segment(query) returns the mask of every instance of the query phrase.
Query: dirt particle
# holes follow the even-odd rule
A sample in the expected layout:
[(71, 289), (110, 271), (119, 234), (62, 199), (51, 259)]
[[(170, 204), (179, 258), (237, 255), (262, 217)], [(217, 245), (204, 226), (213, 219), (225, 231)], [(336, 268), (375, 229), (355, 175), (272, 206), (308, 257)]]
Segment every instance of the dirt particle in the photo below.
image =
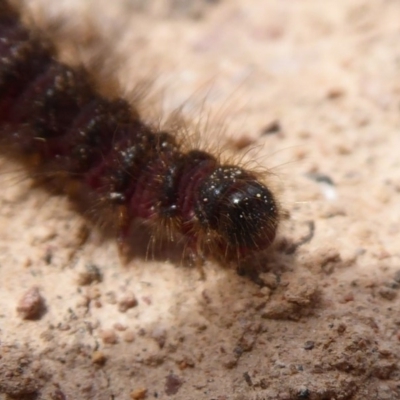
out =
[(341, 334), (345, 332), (347, 328), (346, 324), (342, 323), (339, 323), (338, 328), (337, 326), (337, 331), (340, 335)]
[(315, 345), (315, 342), (313, 341), (306, 341), (304, 344), (303, 348), (306, 350), (310, 350), (314, 349)]
[(93, 283), (98, 283), (102, 281), (103, 277), (101, 272), (99, 268), (94, 264), (89, 264), (84, 266), (86, 268), (78, 273), (77, 282), (79, 286), (85, 286), (89, 285)]
[(37, 319), (41, 317), (45, 310), (45, 304), (44, 300), (39, 291), (38, 287), (32, 287), (24, 293), (17, 306), (17, 311), (21, 318), (27, 320), (32, 320)]
[(354, 294), (351, 292), (347, 292), (349, 293), (344, 294), (340, 300), (340, 302), (344, 304), (350, 302), (354, 301)]
[(166, 341), (167, 335), (167, 333), (165, 329), (161, 328), (156, 328), (152, 331), (151, 336), (155, 341), (156, 341), (160, 348), (161, 350), (164, 346)]
[(125, 331), (127, 328), (127, 326), (121, 323), (118, 322), (113, 325), (113, 328), (118, 331)]
[(63, 322), (62, 322), (57, 325), (57, 329), (61, 331), (67, 331), (71, 329), (71, 325), (67, 323)]
[(331, 87), (327, 92), (326, 96), (329, 100), (333, 100), (338, 99), (344, 96), (346, 93), (344, 89), (340, 87)]
[(254, 144), (255, 140), (251, 137), (247, 135), (243, 135), (239, 137), (231, 140), (230, 143), (233, 148), (238, 151), (242, 150)]
[(225, 356), (222, 363), (225, 368), (228, 369), (232, 369), (237, 365), (239, 357), (235, 354), (231, 355), (229, 355)]
[(138, 303), (137, 299), (133, 293), (127, 293), (118, 303), (118, 310), (121, 312), (125, 312), (130, 309), (135, 307), (139, 304)]
[(183, 380), (178, 376), (173, 374), (169, 374), (166, 378), (165, 389), (165, 393), (169, 396), (177, 394), (183, 383)]
[(242, 337), (239, 342), (239, 345), (242, 350), (246, 352), (248, 352), (252, 350), (254, 346), (257, 337), (256, 333), (252, 332), (246, 332)]
[(318, 285), (317, 281), (311, 274), (307, 274), (307, 276), (301, 277), (296, 281), (296, 285), (288, 289), (284, 296), (288, 302), (293, 303), (297, 305), (304, 306), (309, 305), (314, 298), (316, 293), (318, 289)]
[(267, 287), (262, 287), (259, 292), (262, 297), (263, 295), (263, 297), (268, 299), (271, 295), (271, 289)]
[(259, 277), (264, 285), (268, 288), (272, 290), (276, 289), (277, 288), (279, 284), (279, 280), (278, 276), (273, 273), (261, 273), (259, 276)]
[(103, 352), (99, 351), (95, 351), (92, 355), (92, 362), (95, 364), (100, 365), (104, 365), (107, 359), (107, 358)]
[(180, 370), (184, 370), (188, 368), (194, 368), (195, 364), (195, 361), (189, 356), (183, 356), (177, 363)]
[(204, 290), (203, 290), (201, 294), (203, 299), (204, 300), (206, 304), (210, 304), (212, 303), (212, 299), (208, 290), (206, 289)]
[(346, 155), (351, 154), (352, 149), (351, 148), (350, 146), (344, 144), (340, 144), (336, 146), (336, 152), (340, 155)]
[(398, 283), (400, 283), (400, 270), (399, 270), (395, 272), (393, 279)]
[(396, 290), (392, 289), (388, 287), (381, 287), (378, 292), (381, 297), (387, 300), (393, 300), (396, 298), (397, 294)]
[(275, 121), (272, 121), (268, 124), (262, 129), (261, 134), (262, 136), (274, 134), (278, 134), (282, 132), (282, 128), (280, 122), (277, 120), (273, 120)]
[(252, 387), (253, 385), (252, 380), (248, 372), (247, 371), (243, 373), (243, 377), (249, 387)]
[(152, 367), (157, 367), (163, 364), (165, 360), (165, 356), (161, 354), (154, 354), (143, 359), (143, 364)]
[(322, 254), (322, 251), (319, 255), (320, 259), (316, 259), (315, 261), (319, 264), (321, 268), (326, 274), (330, 274), (333, 273), (335, 266), (342, 261), (342, 259), (340, 254), (336, 249), (330, 248), (332, 249), (325, 250)]
[(299, 317), (298, 312), (299, 306), (295, 305), (294, 303), (284, 302), (280, 300), (275, 300), (269, 302), (261, 314), (262, 318), (271, 319), (281, 320), (285, 320), (290, 318), (295, 319)]
[(379, 353), (382, 357), (387, 358), (391, 356), (392, 354), (392, 350), (391, 352), (390, 348), (386, 347), (382, 347), (378, 349)]
[(115, 344), (118, 342), (118, 338), (114, 330), (110, 329), (106, 329), (106, 330), (101, 331), (100, 336), (104, 344)]
[(301, 388), (303, 389), (300, 389), (297, 395), (297, 398), (300, 399), (309, 399), (311, 394), (309, 389), (305, 388)]
[(259, 381), (259, 385), (261, 389), (266, 390), (268, 388), (269, 384), (270, 383), (266, 380), (268, 379), (263, 378)]
[(44, 257), (43, 255), (43, 259), (46, 264), (46, 265), (50, 265), (52, 263), (53, 257), (53, 253), (52, 249), (48, 248), (46, 251)]
[(132, 391), (130, 394), (130, 398), (133, 400), (141, 400), (146, 398), (148, 390), (147, 389), (147, 388), (142, 387)]
[(147, 333), (146, 329), (142, 328), (140, 328), (137, 333), (138, 333), (138, 336), (143, 337), (147, 335)]

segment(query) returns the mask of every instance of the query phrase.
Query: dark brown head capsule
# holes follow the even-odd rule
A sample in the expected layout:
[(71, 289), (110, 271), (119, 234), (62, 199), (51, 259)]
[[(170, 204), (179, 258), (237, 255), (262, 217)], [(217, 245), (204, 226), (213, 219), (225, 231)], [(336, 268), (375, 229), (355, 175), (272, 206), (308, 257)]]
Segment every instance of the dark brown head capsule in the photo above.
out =
[(212, 231), (224, 241), (228, 249), (241, 256), (245, 255), (251, 252), (266, 249), (273, 241), (275, 237), (279, 218), (279, 209), (272, 193), (266, 186), (259, 182), (253, 174), (235, 166), (221, 166), (205, 179), (199, 189), (196, 207), (196, 216), (205, 230)]

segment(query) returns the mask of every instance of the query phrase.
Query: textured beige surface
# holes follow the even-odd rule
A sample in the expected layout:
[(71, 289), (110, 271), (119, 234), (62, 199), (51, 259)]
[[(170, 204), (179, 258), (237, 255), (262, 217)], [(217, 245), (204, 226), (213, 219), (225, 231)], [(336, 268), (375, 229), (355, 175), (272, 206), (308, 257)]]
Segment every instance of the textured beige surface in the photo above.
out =
[[(50, 33), (66, 60), (85, 63), (91, 71), (97, 70), (105, 91), (110, 80), (119, 80), (125, 97), (135, 98), (137, 81), (154, 80), (152, 95), (142, 100), (147, 116), (162, 118), (184, 103), (183, 117), (190, 120), (210, 115), (210, 130), (223, 147), (231, 147), (239, 157), (249, 149), (235, 150), (235, 144), (252, 140), (258, 163), (274, 172), (273, 182), (291, 219), (283, 222), (278, 242), (297, 242), (308, 234), (311, 220), (315, 227), (313, 238), (290, 255), (275, 250), (262, 277), (264, 287), (210, 263), (205, 266), (206, 279), (201, 281), (198, 271), (169, 262), (135, 259), (127, 266), (121, 266), (114, 241), (105, 240), (93, 229), (87, 243), (76, 252), (84, 220), (69, 207), (68, 201), (33, 188), (18, 167), (7, 162), (2, 165), (0, 223), (0, 392), (26, 399), (136, 399), (147, 390), (147, 399), (373, 399), (400, 399), (400, 249), (400, 2), (392, 0), (216, 1), (167, 2), (30, 0), (26, 19)], [(46, 308), (37, 320), (26, 321), (18, 307), (28, 313), (34, 286), (38, 289)], [(282, 128), (278, 134), (262, 135), (263, 130), (276, 120)], [(334, 185), (319, 181), (330, 178)], [(97, 280), (96, 267), (103, 277)], [(218, 127), (222, 119), (226, 130)]]

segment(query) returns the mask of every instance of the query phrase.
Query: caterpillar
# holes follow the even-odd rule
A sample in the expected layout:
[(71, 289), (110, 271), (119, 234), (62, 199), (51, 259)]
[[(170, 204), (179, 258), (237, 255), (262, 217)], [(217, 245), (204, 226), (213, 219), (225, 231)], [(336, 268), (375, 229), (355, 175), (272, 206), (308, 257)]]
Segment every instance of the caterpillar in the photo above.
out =
[(155, 128), (145, 123), (136, 108), (123, 99), (108, 99), (97, 93), (85, 68), (73, 68), (58, 61), (53, 47), (23, 26), (16, 11), (4, 0), (0, 0), (0, 150), (21, 162), (33, 172), (33, 176), (47, 181), (75, 199), (78, 191), (87, 199), (91, 212), (97, 216), (107, 215), (107, 220), (116, 230), (121, 251), (129, 245), (129, 234), (132, 224), (137, 221), (150, 227), (155, 237), (160, 236), (172, 240), (177, 237), (184, 242), (185, 252), (199, 260), (213, 258), (223, 263), (238, 261), (268, 248), (274, 240), (280, 220), (280, 207), (275, 195), (258, 174), (233, 163), (224, 163), (216, 156), (200, 149), (187, 149), (173, 132)]

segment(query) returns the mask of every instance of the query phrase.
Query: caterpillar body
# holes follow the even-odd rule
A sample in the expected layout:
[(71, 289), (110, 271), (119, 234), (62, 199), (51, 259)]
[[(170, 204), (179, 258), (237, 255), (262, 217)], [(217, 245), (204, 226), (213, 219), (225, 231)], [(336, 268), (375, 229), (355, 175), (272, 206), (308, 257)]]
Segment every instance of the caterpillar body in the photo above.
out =
[(141, 221), (168, 238), (181, 237), (186, 249), (198, 258), (211, 257), (224, 262), (236, 261), (269, 247), (275, 238), (280, 216), (279, 205), (273, 193), (262, 181), (256, 173), (233, 164), (224, 164), (214, 155), (198, 149), (187, 150), (171, 132), (151, 127), (143, 121), (137, 110), (123, 99), (109, 100), (97, 93), (85, 69), (73, 68), (57, 61), (54, 49), (33, 34), (21, 24), (18, 15), (5, 0), (0, 0), (0, 146), (10, 155), (33, 168), (35, 176), (48, 178), (59, 186), (77, 185), (89, 200), (93, 213), (112, 215), (110, 220), (117, 229), (119, 245), (127, 245), (129, 231), (133, 221)]

